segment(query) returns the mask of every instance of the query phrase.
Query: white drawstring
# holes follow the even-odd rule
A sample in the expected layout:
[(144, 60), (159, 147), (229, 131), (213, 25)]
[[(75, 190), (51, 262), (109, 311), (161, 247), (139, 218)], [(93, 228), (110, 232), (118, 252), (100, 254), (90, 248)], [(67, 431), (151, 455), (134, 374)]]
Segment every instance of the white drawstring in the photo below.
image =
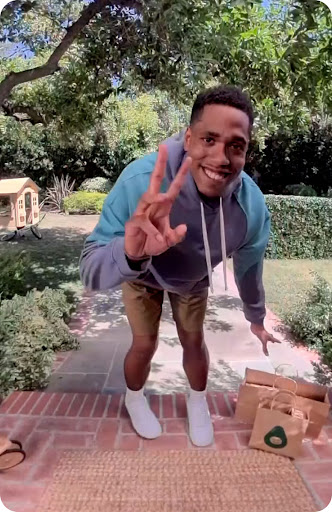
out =
[[(204, 247), (207, 267), (208, 273), (208, 277), (210, 289), (212, 294), (214, 293), (213, 285), (212, 272), (212, 267), (211, 256), (208, 237), (206, 222), (203, 203), (201, 201), (201, 211), (202, 227)], [(227, 292), (227, 262), (226, 247), (225, 232), (224, 219), (222, 205), (222, 198), (220, 198), (220, 222), (221, 242), (221, 246), (223, 265), (223, 270), (225, 289)]]
[(226, 249), (225, 230), (224, 217), (223, 212), (223, 208), (222, 197), (220, 197), (220, 220), (221, 240), (222, 258), (223, 264), (223, 268), (224, 280), (225, 290), (226, 292), (228, 288), (227, 283), (227, 258)]
[(207, 265), (209, 284), (212, 295), (214, 292), (213, 288), (212, 275), (212, 267), (210, 250), (207, 231), (203, 202), (200, 203), (201, 207), (201, 211), (202, 227), (204, 246), (206, 261)]

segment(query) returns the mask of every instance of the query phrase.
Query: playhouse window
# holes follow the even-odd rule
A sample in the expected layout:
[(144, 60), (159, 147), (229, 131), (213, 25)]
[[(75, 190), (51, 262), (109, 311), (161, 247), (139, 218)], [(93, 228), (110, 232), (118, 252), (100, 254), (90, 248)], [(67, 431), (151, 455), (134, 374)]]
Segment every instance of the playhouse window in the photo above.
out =
[(36, 206), (37, 206), (37, 197), (33, 197), (33, 205)]
[(23, 201), (21, 198), (18, 202), (19, 208), (22, 209), (23, 207)]
[(6, 197), (0, 197), (0, 216), (6, 216), (11, 213), (10, 197), (8, 196), (4, 196)]
[(30, 209), (31, 207), (31, 194), (32, 193), (28, 192), (25, 195), (25, 207), (26, 209)]

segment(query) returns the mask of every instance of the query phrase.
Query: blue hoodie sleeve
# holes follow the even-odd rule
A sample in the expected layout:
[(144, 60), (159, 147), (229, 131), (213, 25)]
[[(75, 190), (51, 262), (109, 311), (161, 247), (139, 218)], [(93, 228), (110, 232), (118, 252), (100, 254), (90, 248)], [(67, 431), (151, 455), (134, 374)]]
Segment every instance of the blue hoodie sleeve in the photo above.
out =
[(113, 288), (125, 281), (132, 281), (138, 278), (140, 274), (146, 271), (151, 263), (151, 259), (144, 262), (140, 270), (134, 270), (129, 266), (125, 255), (124, 246), (125, 223), (130, 219), (136, 209), (139, 199), (148, 188), (150, 176), (155, 162), (155, 155), (150, 155), (129, 165), (123, 172), (110, 193), (105, 200), (99, 221), (93, 232), (86, 240), (80, 259), (80, 273), (83, 284), (90, 290), (105, 290)]
[(244, 245), (233, 255), (234, 271), (235, 279), (243, 305), (244, 313), (247, 320), (252, 323), (259, 324), (263, 324), (266, 313), (265, 302), (265, 293), (262, 280), (264, 256), (270, 233), (270, 215), (265, 205), (265, 210), (263, 215), (261, 215), (261, 220), (256, 227), (253, 234)]

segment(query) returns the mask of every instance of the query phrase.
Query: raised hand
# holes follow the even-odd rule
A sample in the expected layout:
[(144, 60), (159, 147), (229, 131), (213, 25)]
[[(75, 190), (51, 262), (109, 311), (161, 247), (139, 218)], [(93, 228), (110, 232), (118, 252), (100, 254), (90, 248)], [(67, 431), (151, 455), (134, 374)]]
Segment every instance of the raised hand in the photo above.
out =
[(168, 248), (177, 244), (184, 238), (187, 228), (184, 224), (177, 226), (174, 230), (170, 226), (170, 212), (173, 204), (179, 193), (187, 175), (191, 161), (190, 157), (187, 158), (179, 170), (166, 193), (160, 193), (160, 189), (165, 173), (167, 161), (167, 150), (166, 146), (160, 145), (159, 152), (155, 167), (152, 173), (148, 191), (141, 197), (136, 210), (125, 226), (125, 252), (128, 258), (134, 260), (138, 260), (164, 253)]

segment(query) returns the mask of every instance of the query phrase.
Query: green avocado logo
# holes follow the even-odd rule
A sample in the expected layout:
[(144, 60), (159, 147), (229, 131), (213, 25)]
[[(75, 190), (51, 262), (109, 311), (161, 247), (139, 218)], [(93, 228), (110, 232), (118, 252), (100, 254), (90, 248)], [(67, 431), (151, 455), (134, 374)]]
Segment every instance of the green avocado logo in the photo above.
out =
[(284, 429), (280, 426), (276, 426), (272, 429), (265, 435), (264, 440), (265, 444), (270, 447), (276, 449), (280, 449), (286, 447), (288, 443), (287, 437)]

